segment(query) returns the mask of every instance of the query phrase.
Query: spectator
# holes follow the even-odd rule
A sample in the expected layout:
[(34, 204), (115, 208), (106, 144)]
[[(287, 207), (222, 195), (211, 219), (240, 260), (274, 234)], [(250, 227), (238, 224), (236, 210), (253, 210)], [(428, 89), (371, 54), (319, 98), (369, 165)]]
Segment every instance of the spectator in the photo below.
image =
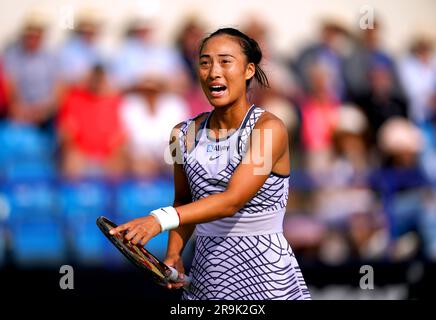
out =
[(390, 67), (384, 63), (378, 61), (373, 63), (370, 67), (368, 72), (369, 86), (369, 91), (356, 99), (356, 103), (360, 106), (369, 120), (370, 128), (371, 143), (375, 143), (379, 129), (385, 121), (395, 116), (408, 117), (407, 106), (407, 102), (404, 97), (395, 93), (394, 88), (394, 84)]
[(265, 63), (264, 68), (268, 75), (269, 84), (270, 88), (262, 88), (257, 83), (253, 83), (249, 91), (250, 101), (264, 108), (281, 119), (287, 128), (289, 136), (294, 138), (289, 140), (291, 150), (292, 150), (293, 163), (299, 165), (300, 161), (301, 151), (296, 139), (299, 127), (299, 121), (295, 103), (301, 95), (300, 89), (294, 76), (279, 57), (274, 52), (271, 41), (271, 33), (267, 23), (258, 17), (262, 15), (251, 13), (248, 17), (244, 25), (244, 32), (257, 41), (262, 50), (263, 56)]
[(60, 71), (59, 69), (61, 80), (67, 84), (74, 85), (83, 82), (89, 73), (96, 64), (103, 60), (103, 54), (98, 42), (100, 34), (102, 23), (101, 17), (95, 8), (84, 8), (77, 14), (77, 26), (71, 33), (63, 45), (59, 48)]
[(6, 82), (2, 61), (0, 61), (0, 120), (6, 117), (8, 101), (7, 87)]
[(121, 96), (112, 90), (108, 85), (107, 77), (104, 69), (101, 65), (97, 65), (91, 71), (86, 80), (84, 87), (73, 87), (66, 96), (60, 110), (58, 125), (62, 154), (62, 165), (63, 173), (68, 177), (77, 178), (97, 176), (102, 177), (119, 177), (124, 171), (124, 136), (119, 115), (121, 100)]
[(182, 94), (189, 86), (189, 80), (182, 60), (178, 52), (172, 48), (163, 46), (155, 42), (153, 38), (156, 22), (147, 17), (137, 16), (132, 18), (128, 25), (124, 41), (117, 55), (112, 62), (111, 75), (116, 86), (120, 89), (126, 91), (130, 90), (140, 79), (145, 73), (159, 73), (167, 75), (169, 89)]
[(303, 87), (306, 91), (310, 89), (310, 76), (308, 72), (310, 65), (320, 62), (329, 68), (330, 77), (329, 84), (329, 95), (340, 101), (345, 100), (345, 87), (343, 65), (343, 60), (348, 44), (349, 34), (344, 23), (337, 19), (328, 18), (322, 22), (321, 31), (321, 38), (318, 43), (312, 44), (302, 50), (295, 62), (293, 68), (298, 76)]
[(423, 136), (424, 144), (420, 159), (421, 166), (429, 180), (436, 185), (436, 117), (434, 117), (429, 121), (420, 125), (421, 132)]
[(436, 98), (436, 61), (433, 52), (433, 43), (431, 39), (428, 35), (422, 34), (417, 36), (413, 39), (409, 54), (402, 60), (400, 65), (401, 77), (408, 97), (410, 101), (410, 111), (411, 119), (420, 129), (423, 136), (424, 143), (420, 161), (422, 167), (426, 175), (433, 183), (436, 182)]
[(286, 127), (289, 135), (293, 139), (289, 139), (290, 149), (292, 151), (291, 155), (294, 165), (299, 164), (301, 155), (301, 149), (298, 143), (298, 134), (300, 122), (296, 105), (292, 102), (296, 100), (297, 93), (296, 95), (297, 89), (294, 79), (290, 76), (285, 67), (277, 62), (269, 64), (268, 71), (269, 71), (268, 76), (270, 88), (260, 88), (254, 83), (250, 93), (252, 97), (251, 101), (256, 104), (264, 108), (278, 117), (282, 120)]
[(205, 29), (202, 22), (198, 18), (193, 16), (188, 18), (184, 23), (179, 33), (176, 38), (176, 47), (180, 53), (186, 68), (189, 72), (191, 79), (192, 85), (196, 85), (198, 78), (197, 74), (198, 56), (198, 49), (201, 41), (205, 33)]
[(333, 137), (334, 145), (334, 155), (332, 165), (332, 171), (333, 173), (331, 183), (340, 186), (365, 186), (368, 174), (374, 164), (371, 160), (370, 149), (368, 138), (368, 129), (369, 125), (366, 117), (358, 107), (353, 105), (342, 105), (338, 111), (338, 120), (335, 128)]
[(244, 25), (243, 29), (246, 34), (257, 41), (262, 51), (263, 57), (268, 64), (276, 58), (272, 47), (270, 30), (267, 22), (261, 19), (262, 14), (258, 14), (254, 13), (247, 15), (247, 19)]
[[(263, 90), (257, 86), (253, 86), (250, 93), (254, 101), (262, 100), (261, 95), (268, 94), (278, 95), (285, 99), (292, 101), (297, 99), (297, 96), (301, 95), (300, 88), (294, 75), (286, 66), (280, 58), (276, 54), (273, 49), (271, 42), (271, 33), (266, 22), (258, 18), (259, 15), (252, 15), (246, 22), (244, 28), (245, 33), (257, 41), (262, 50), (265, 63), (264, 67), (268, 75), (271, 79), (270, 84), (272, 90)], [(283, 119), (286, 123), (286, 119)], [(263, 105), (268, 105), (264, 103)]]
[(175, 125), (188, 117), (189, 110), (184, 100), (177, 95), (168, 91), (166, 86), (167, 82), (166, 78), (162, 75), (158, 74), (147, 74), (135, 87), (133, 92), (124, 98), (121, 109), (121, 118), (123, 126), (127, 136), (128, 164), (129, 172), (133, 175), (139, 177), (153, 177), (163, 174), (168, 174), (173, 168), (165, 162), (164, 152), (167, 148), (171, 130)]
[(436, 221), (432, 208), (436, 205), (429, 184), (419, 165), (418, 158), (423, 146), (422, 136), (418, 128), (406, 119), (394, 117), (385, 122), (379, 131), (378, 140), (379, 148), (383, 155), (383, 160), (381, 170), (375, 170), (372, 179), (375, 189), (380, 190), (389, 227), (390, 235), (390, 245), (388, 253), (391, 258), (395, 260), (409, 259), (415, 257), (419, 252), (419, 240), (423, 241), (423, 249), (426, 254), (434, 254), (436, 239), (433, 229)]
[(436, 62), (433, 55), (433, 45), (430, 38), (423, 36), (417, 36), (412, 42), (409, 55), (401, 61), (400, 68), (401, 79), (410, 103), (410, 112), (411, 120), (418, 124), (422, 124), (429, 121), (436, 113)]
[(400, 83), (395, 62), (391, 54), (389, 53), (382, 47), (381, 36), (382, 27), (380, 22), (377, 18), (373, 24), (373, 28), (359, 29), (360, 33), (353, 46), (351, 53), (344, 59), (344, 74), (347, 86), (349, 99), (352, 100), (367, 93), (370, 89), (367, 76), (367, 72), (374, 63), (382, 64), (386, 67), (386, 71), (390, 73), (390, 77), (393, 83), (393, 90), (397, 96), (404, 94)]
[(254, 102), (258, 105), (273, 113), (281, 119), (286, 126), (289, 132), (293, 132), (298, 126), (298, 120), (294, 104), (291, 101), (291, 97), (295, 97), (292, 93), (296, 91), (293, 80), (286, 71), (287, 70), (283, 68), (278, 64), (274, 64), (269, 67), (269, 80), (270, 88), (265, 89), (257, 88), (256, 92), (252, 94)]
[(44, 39), (48, 25), (48, 21), (44, 15), (36, 11), (30, 13), (26, 18), (22, 27), (19, 39), (10, 45), (6, 50), (4, 56), (4, 64), (10, 99), (9, 103), (8, 116), (11, 120), (26, 123), (44, 128), (50, 128), (50, 124), (57, 107), (57, 96), (59, 88), (56, 73), (56, 65), (54, 55), (49, 52), (44, 46)]
[(336, 99), (331, 94), (329, 89), (330, 79), (329, 73), (330, 69), (322, 63), (319, 62), (310, 66), (308, 72), (309, 77), (310, 91), (307, 96), (301, 103), (301, 111), (302, 119), (301, 132), (302, 144), (307, 156), (307, 168), (317, 176), (320, 170), (327, 170), (332, 152), (334, 130), (337, 122), (337, 110), (339, 105)]
[(199, 20), (197, 17), (189, 17), (183, 25), (176, 39), (176, 47), (180, 53), (186, 69), (190, 77), (189, 85), (184, 90), (183, 95), (190, 109), (190, 116), (194, 116), (201, 113), (209, 110), (210, 106), (197, 80), (198, 52), (199, 45), (205, 33), (205, 27)]
[(325, 254), (324, 250), (330, 251), (330, 246), (340, 244), (352, 258), (380, 258), (384, 252), (385, 247), (380, 244), (375, 249), (372, 245), (373, 239), (382, 236), (386, 237), (385, 224), (383, 217), (376, 209), (376, 198), (368, 183), (368, 178), (371, 168), (370, 156), (366, 136), (368, 125), (365, 115), (355, 106), (346, 105), (339, 108), (337, 125), (334, 132), (334, 151), (329, 171), (324, 178), (327, 183), (317, 190), (314, 198), (315, 204), (314, 211), (320, 221), (326, 224), (329, 234), (323, 243), (321, 252), (323, 259), (327, 259), (330, 254)]

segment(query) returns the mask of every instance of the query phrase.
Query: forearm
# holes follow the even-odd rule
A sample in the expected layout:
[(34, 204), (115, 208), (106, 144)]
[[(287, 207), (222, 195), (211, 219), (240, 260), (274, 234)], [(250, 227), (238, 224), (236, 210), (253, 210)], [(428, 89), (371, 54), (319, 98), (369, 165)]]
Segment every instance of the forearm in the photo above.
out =
[(202, 223), (230, 216), (236, 212), (241, 207), (236, 199), (226, 192), (215, 194), (191, 203), (184, 204), (178, 203), (173, 203), (180, 216), (180, 225), (175, 229), (169, 231), (169, 239), (168, 243), (167, 256), (174, 255), (180, 255), (193, 232), (197, 223)]
[(169, 231), (169, 235), (167, 251), (167, 256), (176, 255), (181, 255), (186, 244), (190, 238), (195, 228), (195, 225), (184, 225)]
[[(182, 225), (175, 229), (169, 231), (168, 245), (167, 250), (167, 256), (176, 255), (181, 255), (186, 244), (192, 235), (195, 228), (195, 224), (188, 224), (186, 225)], [(173, 206), (176, 207), (181, 206), (185, 203), (190, 203), (188, 202), (174, 202)]]
[(180, 216), (180, 225), (185, 225), (203, 223), (231, 216), (239, 210), (243, 205), (236, 196), (225, 191), (220, 193), (214, 194), (194, 202), (179, 206), (175, 206)]
[(197, 223), (202, 223), (230, 216), (239, 210), (240, 206), (237, 204), (238, 202), (226, 192), (212, 195), (194, 202), (186, 204), (174, 203), (174, 206), (179, 214), (180, 219), (179, 226), (175, 229), (169, 231), (169, 236), (167, 252), (167, 256), (176, 255), (181, 255), (185, 246), (192, 234)]

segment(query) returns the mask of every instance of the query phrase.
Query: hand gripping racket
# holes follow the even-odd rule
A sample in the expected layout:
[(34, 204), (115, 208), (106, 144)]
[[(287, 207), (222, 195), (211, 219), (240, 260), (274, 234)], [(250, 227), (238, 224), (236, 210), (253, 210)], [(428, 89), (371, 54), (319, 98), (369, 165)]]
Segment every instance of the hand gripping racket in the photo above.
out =
[(133, 244), (124, 237), (124, 233), (122, 234), (119, 233), (112, 235), (108, 232), (113, 228), (117, 228), (117, 225), (104, 216), (100, 216), (96, 221), (97, 225), (103, 233), (118, 249), (130, 261), (139, 268), (147, 273), (152, 279), (154, 281), (160, 285), (165, 286), (171, 281), (174, 282), (184, 281), (184, 290), (189, 290), (191, 279), (185, 275), (183, 280), (180, 279), (180, 276), (177, 270), (163, 263), (142, 246)]

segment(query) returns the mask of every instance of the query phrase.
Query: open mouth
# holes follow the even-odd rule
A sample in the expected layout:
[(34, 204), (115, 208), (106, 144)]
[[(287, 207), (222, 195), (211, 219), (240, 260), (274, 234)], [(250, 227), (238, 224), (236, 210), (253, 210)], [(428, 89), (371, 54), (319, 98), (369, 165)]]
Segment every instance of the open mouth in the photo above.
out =
[(209, 86), (209, 90), (212, 96), (215, 97), (219, 97), (223, 95), (227, 88), (226, 86), (220, 85), (212, 85), (214, 86)]

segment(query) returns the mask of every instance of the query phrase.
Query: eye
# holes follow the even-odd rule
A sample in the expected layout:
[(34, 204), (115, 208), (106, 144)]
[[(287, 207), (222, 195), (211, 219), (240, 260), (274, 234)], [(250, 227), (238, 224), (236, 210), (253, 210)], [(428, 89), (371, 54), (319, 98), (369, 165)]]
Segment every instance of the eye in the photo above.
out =
[(202, 60), (204, 61), (200, 61), (200, 66), (206, 66), (210, 63), (206, 60)]
[(223, 62), (221, 63), (226, 64), (231, 63), (231, 61), (229, 60), (225, 59), (221, 61)]

